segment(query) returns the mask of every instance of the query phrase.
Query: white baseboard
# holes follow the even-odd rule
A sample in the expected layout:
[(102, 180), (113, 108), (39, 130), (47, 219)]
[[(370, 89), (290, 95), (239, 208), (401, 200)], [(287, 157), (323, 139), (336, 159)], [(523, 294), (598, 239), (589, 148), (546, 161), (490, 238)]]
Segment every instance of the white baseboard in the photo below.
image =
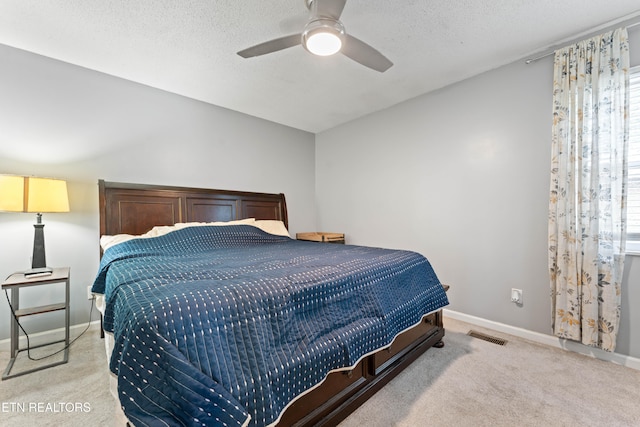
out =
[(602, 360), (611, 362), (640, 371), (640, 358), (607, 352), (599, 349), (586, 346), (580, 343), (524, 329), (462, 313), (447, 309), (443, 309), (443, 315), (447, 317), (489, 329), (508, 334), (542, 344), (570, 351)]
[[(64, 339), (64, 334), (65, 332), (64, 327), (52, 330), (35, 333), (29, 333), (29, 337), (30, 345), (32, 346)], [(79, 334), (87, 328), (87, 323), (84, 324), (74, 325), (70, 327), (70, 341), (77, 337)], [(10, 338), (0, 340), (0, 351), (10, 351)], [(20, 331), (19, 344), (19, 348), (22, 349), (27, 347), (27, 341), (25, 336)], [(95, 320), (90, 323), (90, 328), (100, 327), (100, 320)]]

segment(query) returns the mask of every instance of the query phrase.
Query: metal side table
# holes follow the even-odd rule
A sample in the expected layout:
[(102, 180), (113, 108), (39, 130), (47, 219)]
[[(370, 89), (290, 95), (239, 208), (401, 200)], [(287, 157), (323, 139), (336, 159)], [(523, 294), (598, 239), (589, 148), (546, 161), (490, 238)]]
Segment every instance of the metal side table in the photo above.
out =
[[(68, 361), (70, 318), (69, 303), (70, 297), (70, 267), (54, 268), (50, 275), (26, 276), (23, 272), (11, 274), (2, 284), (2, 290), (9, 289), (11, 292), (11, 302), (15, 315), (11, 314), (11, 323), (10, 336), (11, 358), (2, 376), (3, 380), (23, 375), (69, 362)], [(65, 346), (62, 360), (47, 364), (32, 369), (10, 374), (19, 352), (27, 350), (27, 348), (19, 349), (19, 328), (17, 319), (21, 317), (46, 313), (61, 310), (65, 311), (65, 339), (46, 343), (31, 347), (33, 349), (64, 342)], [(65, 302), (27, 308), (20, 308), (20, 289), (30, 287), (47, 285), (65, 282)]]

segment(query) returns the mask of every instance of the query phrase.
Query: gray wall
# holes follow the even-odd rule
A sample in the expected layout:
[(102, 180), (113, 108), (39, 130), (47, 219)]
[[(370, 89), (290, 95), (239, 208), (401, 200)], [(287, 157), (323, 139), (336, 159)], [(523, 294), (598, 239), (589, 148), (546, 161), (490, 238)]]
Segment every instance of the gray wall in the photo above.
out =
[[(452, 285), (449, 293), (451, 310), (545, 334), (551, 334), (549, 287), (547, 260), (547, 222), (550, 154), (552, 68), (553, 60), (551, 56), (532, 64), (514, 63), (316, 135), (316, 188), (318, 227), (322, 230), (346, 233), (348, 243), (411, 249), (428, 256), (442, 282)], [(640, 272), (640, 257), (627, 257), (618, 353), (640, 357)], [(630, 31), (633, 64), (640, 64), (640, 31)], [(510, 302), (510, 288), (523, 289), (524, 303), (521, 308)]]
[[(315, 230), (315, 206), (314, 135), (50, 59), (0, 45), (0, 173), (56, 177), (68, 180), (71, 213), (44, 215), (47, 261), (50, 266), (71, 266), (71, 324), (82, 324), (88, 322), (89, 308), (86, 287), (92, 283), (99, 264), (98, 179), (116, 181), (267, 192), (285, 192), (290, 216), (290, 232)], [(29, 268), (33, 241), (35, 214), (0, 213), (0, 277)], [(61, 327), (63, 323), (58, 313), (25, 318), (24, 325), (32, 332)], [(41, 287), (25, 293), (25, 304), (51, 304), (61, 293), (61, 285), (50, 289)], [(6, 302), (0, 304), (0, 339), (8, 338), (9, 312)]]

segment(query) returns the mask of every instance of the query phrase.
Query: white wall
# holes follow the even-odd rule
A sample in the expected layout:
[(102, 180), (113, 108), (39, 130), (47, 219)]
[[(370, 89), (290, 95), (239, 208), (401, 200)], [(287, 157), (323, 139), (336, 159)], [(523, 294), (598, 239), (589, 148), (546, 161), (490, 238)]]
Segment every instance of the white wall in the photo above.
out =
[[(315, 229), (315, 208), (314, 135), (50, 59), (0, 45), (0, 173), (56, 177), (68, 180), (71, 213), (43, 215), (48, 266), (71, 266), (71, 324), (82, 324), (88, 322), (89, 304), (85, 288), (93, 282), (99, 262), (98, 180), (282, 193), (286, 195), (291, 233)], [(29, 269), (32, 250), (35, 214), (0, 213), (0, 279), (15, 271)], [(63, 326), (62, 315), (47, 314), (23, 320), (27, 330), (33, 332)], [(26, 293), (24, 304), (49, 304), (62, 293), (57, 289), (38, 288), (36, 292)], [(9, 312), (7, 303), (0, 302), (0, 340), (9, 336)]]
[[(547, 259), (547, 223), (550, 155), (552, 56), (529, 65), (517, 62), (316, 135), (316, 198), (319, 230), (345, 232), (348, 243), (411, 249), (426, 255), (442, 282), (452, 285), (449, 293), (451, 310), (541, 333), (551, 334), (549, 287)], [(640, 272), (640, 257), (628, 257), (625, 279), (618, 353), (640, 357)], [(640, 31), (631, 32), (632, 64), (640, 63)], [(521, 308), (510, 302), (511, 287), (523, 289), (524, 303)]]

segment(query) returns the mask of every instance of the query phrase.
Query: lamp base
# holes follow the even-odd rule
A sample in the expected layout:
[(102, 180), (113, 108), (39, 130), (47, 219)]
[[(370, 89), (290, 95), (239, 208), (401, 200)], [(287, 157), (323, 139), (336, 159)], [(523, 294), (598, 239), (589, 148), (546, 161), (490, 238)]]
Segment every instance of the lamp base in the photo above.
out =
[(53, 271), (53, 269), (48, 267), (42, 267), (40, 268), (33, 268), (24, 272), (24, 276), (27, 277), (38, 277), (42, 276), (51, 275)]
[(32, 262), (32, 271), (40, 268), (46, 268), (46, 263), (45, 248), (43, 228), (44, 228), (44, 224), (42, 224), (42, 214), (38, 213), (37, 216), (37, 223), (33, 225), (35, 230), (34, 237), (33, 253)]

